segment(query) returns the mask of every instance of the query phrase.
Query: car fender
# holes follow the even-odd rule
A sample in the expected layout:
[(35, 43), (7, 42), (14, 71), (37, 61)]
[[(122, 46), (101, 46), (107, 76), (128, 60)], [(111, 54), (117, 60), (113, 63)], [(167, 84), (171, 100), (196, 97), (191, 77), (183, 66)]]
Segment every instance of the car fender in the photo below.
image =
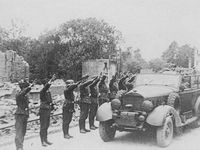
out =
[(180, 119), (178, 112), (172, 107), (167, 105), (161, 105), (157, 107), (148, 115), (148, 116), (146, 120), (147, 123), (154, 126), (162, 126), (164, 122), (166, 117), (168, 116), (172, 116), (174, 118), (175, 124), (178, 127), (182, 125), (181, 121), (181, 117)]
[(104, 103), (98, 108), (96, 116), (96, 120), (99, 121), (106, 121), (112, 119), (112, 112), (111, 103), (109, 102), (110, 103), (106, 103), (108, 102)]

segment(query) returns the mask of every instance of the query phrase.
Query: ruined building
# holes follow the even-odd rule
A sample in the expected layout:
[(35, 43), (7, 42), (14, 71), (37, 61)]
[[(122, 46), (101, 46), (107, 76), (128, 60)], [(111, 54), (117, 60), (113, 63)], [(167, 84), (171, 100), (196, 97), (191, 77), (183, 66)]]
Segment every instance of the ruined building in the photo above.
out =
[(7, 82), (11, 81), (12, 82), (16, 82), (20, 80), (20, 79), (29, 78), (29, 66), (27, 62), (25, 61), (23, 57), (18, 55), (15, 51), (11, 50), (9, 50), (5, 52), (6, 53), (0, 52), (0, 82)]

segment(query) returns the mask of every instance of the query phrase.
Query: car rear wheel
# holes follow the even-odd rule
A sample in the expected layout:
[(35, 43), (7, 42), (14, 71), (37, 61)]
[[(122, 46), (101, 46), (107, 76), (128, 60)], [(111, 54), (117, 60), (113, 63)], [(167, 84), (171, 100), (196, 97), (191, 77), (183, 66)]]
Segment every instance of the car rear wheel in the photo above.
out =
[(157, 144), (162, 147), (164, 147), (168, 146), (171, 142), (173, 138), (173, 122), (171, 117), (170, 116), (166, 118), (164, 122), (163, 126), (157, 128), (156, 135), (157, 140)]
[(116, 131), (116, 127), (112, 126), (113, 124), (113, 120), (107, 120), (109, 121), (104, 121), (100, 122), (99, 127), (99, 132), (101, 139), (105, 142), (107, 142), (113, 140), (115, 136)]

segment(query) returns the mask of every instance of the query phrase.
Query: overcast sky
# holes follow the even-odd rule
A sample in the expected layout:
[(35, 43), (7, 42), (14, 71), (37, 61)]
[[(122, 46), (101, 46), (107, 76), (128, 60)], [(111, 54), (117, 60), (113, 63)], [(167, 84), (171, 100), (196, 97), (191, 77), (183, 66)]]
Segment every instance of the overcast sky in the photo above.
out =
[(111, 25), (113, 25), (122, 32), (126, 47), (127, 46), (131, 46), (135, 49), (140, 47), (143, 57), (148, 60), (161, 56), (162, 52), (167, 49), (170, 43), (175, 40), (180, 45), (189, 44), (193, 47), (200, 49), (200, 0), (0, 0), (0, 26), (5, 27), (9, 27), (12, 19), (22, 21), (27, 27), (27, 34), (33, 37), (37, 37), (40, 33), (46, 29), (52, 29), (61, 24), (71, 19), (93, 17), (100, 19), (103, 19)]

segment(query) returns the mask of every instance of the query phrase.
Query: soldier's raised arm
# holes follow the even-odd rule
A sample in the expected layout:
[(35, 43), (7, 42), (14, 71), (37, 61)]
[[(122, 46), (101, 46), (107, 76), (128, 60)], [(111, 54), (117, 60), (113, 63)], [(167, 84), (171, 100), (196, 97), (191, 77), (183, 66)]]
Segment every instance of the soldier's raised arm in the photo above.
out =
[(56, 78), (55, 74), (54, 74), (51, 79), (47, 82), (47, 79), (44, 79), (43, 82), (44, 86), (42, 90), (41, 89), (41, 93), (45, 93), (50, 87), (52, 83)]

